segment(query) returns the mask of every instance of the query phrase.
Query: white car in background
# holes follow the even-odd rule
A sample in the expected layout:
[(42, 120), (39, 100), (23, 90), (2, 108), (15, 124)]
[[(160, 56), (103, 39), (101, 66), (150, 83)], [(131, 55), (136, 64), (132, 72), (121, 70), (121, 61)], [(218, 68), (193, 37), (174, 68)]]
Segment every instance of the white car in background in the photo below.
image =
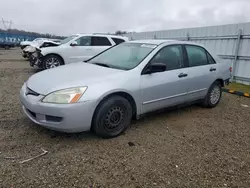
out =
[(40, 41), (33, 42), (29, 45), (24, 48), (22, 52), (22, 56), (25, 58), (30, 58), (35, 51), (36, 53), (36, 49), (39, 48), (49, 47), (58, 46), (60, 45), (60, 40), (58, 39), (44, 39), (42, 40), (38, 40)]
[(39, 42), (46, 39), (42, 38), (37, 38), (32, 41), (22, 41), (20, 44), (21, 49), (27, 48), (26, 47), (31, 45), (31, 44)]
[(40, 68), (44, 69), (48, 69), (60, 66), (61, 65), (87, 60), (94, 56), (111, 47), (127, 41), (129, 41), (127, 37), (118, 36), (116, 35), (94, 34), (75, 34), (61, 41), (60, 45), (55, 47), (37, 48), (37, 52), (33, 54), (31, 65), (32, 66), (36, 65)]

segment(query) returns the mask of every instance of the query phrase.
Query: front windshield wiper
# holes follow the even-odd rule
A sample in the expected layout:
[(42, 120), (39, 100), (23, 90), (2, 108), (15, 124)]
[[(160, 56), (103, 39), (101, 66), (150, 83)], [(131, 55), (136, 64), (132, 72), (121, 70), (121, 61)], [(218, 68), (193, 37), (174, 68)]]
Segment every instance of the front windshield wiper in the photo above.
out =
[(101, 66), (110, 68), (110, 66), (108, 64), (95, 62), (96, 63), (91, 63), (93, 64)]
[[(115, 66), (108, 64), (97, 62), (93, 62), (95, 63), (89, 62), (92, 64), (93, 64), (105, 67), (114, 69), (125, 70), (130, 70), (128, 69), (123, 68), (116, 66)], [(88, 62), (87, 60), (86, 64)]]

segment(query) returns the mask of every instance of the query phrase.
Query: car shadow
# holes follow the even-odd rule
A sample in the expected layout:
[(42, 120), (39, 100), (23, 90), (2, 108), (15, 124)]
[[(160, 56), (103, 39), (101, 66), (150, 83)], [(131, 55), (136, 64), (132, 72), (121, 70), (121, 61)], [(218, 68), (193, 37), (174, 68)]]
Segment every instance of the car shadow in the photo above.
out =
[(43, 69), (37, 68), (33, 69), (34, 71), (34, 73), (38, 73), (43, 71)]
[(153, 120), (158, 119), (168, 116), (166, 117), (170, 116), (175, 115), (179, 116), (184, 113), (188, 112), (192, 110), (196, 110), (203, 107), (202, 106), (199, 102), (188, 103), (176, 106), (169, 107), (158, 110), (151, 112), (147, 113), (143, 115), (137, 120), (133, 119), (132, 124), (133, 127), (133, 124), (136, 125), (136, 126), (145, 121), (155, 121)]
[[(143, 126), (145, 121), (148, 122), (154, 122), (156, 118), (157, 119), (163, 118), (174, 115), (180, 116), (182, 114), (189, 111), (194, 110), (201, 108), (201, 105), (197, 103), (195, 103), (190, 104), (186, 104), (179, 106), (170, 107), (155, 111), (144, 115), (138, 120), (133, 119), (130, 126), (129, 125), (129, 129), (132, 128)], [(48, 129), (35, 124), (36, 123), (29, 122), (32, 124), (30, 128), (34, 131), (40, 132), (38, 133), (40, 134), (44, 134), (44, 135), (49, 137), (52, 139), (60, 139), (58, 140), (64, 139), (77, 141), (92, 140), (100, 140), (104, 139), (98, 136), (92, 131), (76, 133), (67, 133), (50, 130)], [(126, 131), (121, 135), (126, 135)]]
[(54, 138), (61, 139), (66, 138), (72, 140), (92, 140), (101, 139), (96, 135), (95, 134), (95, 133), (91, 131), (86, 132), (74, 133), (67, 133), (50, 130), (47, 130), (47, 134), (53, 139)]

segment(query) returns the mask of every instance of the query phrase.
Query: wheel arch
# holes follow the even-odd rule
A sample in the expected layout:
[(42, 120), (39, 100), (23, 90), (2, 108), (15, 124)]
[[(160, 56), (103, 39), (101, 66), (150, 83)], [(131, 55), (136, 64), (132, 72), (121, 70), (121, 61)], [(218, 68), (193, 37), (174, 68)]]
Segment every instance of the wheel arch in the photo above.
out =
[(56, 53), (50, 53), (46, 54), (43, 58), (44, 59), (49, 56), (52, 55), (57, 56), (61, 59), (63, 64), (65, 65), (65, 62), (62, 56)]
[(223, 88), (224, 86), (224, 80), (221, 78), (219, 78), (215, 80), (215, 82), (219, 82)]
[(117, 91), (110, 93), (105, 96), (100, 100), (95, 108), (94, 113), (92, 117), (92, 121), (93, 123), (93, 118), (94, 118), (97, 111), (97, 110), (102, 103), (103, 102), (107, 99), (113, 96), (120, 96), (126, 99), (127, 99), (130, 104), (132, 108), (132, 112), (133, 118), (136, 118), (137, 114), (137, 106), (135, 100), (132, 96), (132, 95), (127, 92), (123, 91)]

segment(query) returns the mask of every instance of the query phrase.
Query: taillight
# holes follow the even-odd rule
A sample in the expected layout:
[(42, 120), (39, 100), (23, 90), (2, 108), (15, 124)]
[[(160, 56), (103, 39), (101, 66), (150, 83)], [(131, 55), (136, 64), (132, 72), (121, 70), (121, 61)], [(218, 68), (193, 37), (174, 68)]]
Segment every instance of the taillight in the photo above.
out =
[(230, 66), (229, 71), (232, 72), (232, 67), (231, 68)]

